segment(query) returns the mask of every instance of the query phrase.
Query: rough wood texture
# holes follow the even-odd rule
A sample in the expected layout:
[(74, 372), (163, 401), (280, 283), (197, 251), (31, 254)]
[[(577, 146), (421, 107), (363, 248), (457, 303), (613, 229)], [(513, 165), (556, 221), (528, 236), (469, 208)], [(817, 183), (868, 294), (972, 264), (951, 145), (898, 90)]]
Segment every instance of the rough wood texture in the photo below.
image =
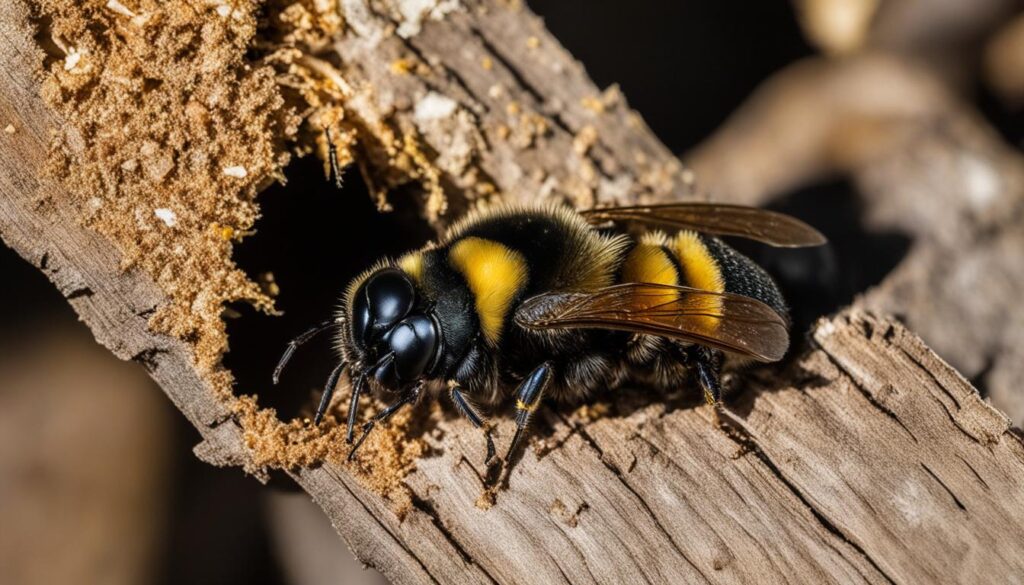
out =
[[(506, 200), (525, 201), (561, 197), (587, 207), (596, 202), (692, 198), (692, 178), (614, 87), (602, 93), (587, 76), (585, 70), (544, 27), (542, 21), (518, 2), (488, 0), (463, 2), (465, 8), (445, 15), (442, 21), (424, 20), (415, 34), (399, 36), (409, 22), (377, 11), (379, 4), (356, 0), (342, 2), (350, 32), (324, 52), (326, 57), (336, 62), (355, 95), (344, 104), (347, 111), (371, 129), (385, 122), (398, 126), (402, 133), (419, 135), (439, 155), (435, 162), (443, 172), (455, 212), (464, 206), (465, 199), (488, 194), (479, 187), (491, 183)], [(396, 62), (416, 73), (396, 75)]]
[[(358, 557), (398, 583), (561, 582), (920, 582), (958, 582), (982, 575), (1001, 582), (1024, 573), (1024, 556), (1017, 545), (1024, 536), (1024, 445), (1001, 414), (986, 404), (966, 381), (897, 323), (854, 311), (818, 323), (810, 347), (784, 372), (763, 371), (733, 405), (732, 430), (715, 427), (711, 409), (685, 401), (669, 410), (659, 398), (634, 390), (617, 393), (612, 414), (590, 421), (579, 414), (547, 413), (540, 424), (541, 439), (528, 451), (489, 511), (474, 506), (483, 488), (477, 464), (484, 458), (479, 435), (460, 420), (443, 421), (434, 451), (407, 480), (414, 493), (414, 508), (403, 520), (337, 465), (295, 471), (292, 476), (318, 503)], [(80, 226), (61, 205), (60, 191), (40, 177), (50, 127), (58, 123), (40, 105), (33, 73), (32, 31), (20, 27), (17, 13), (0, 18), (0, 120), (13, 120), (17, 133), (5, 137), (0, 182), (0, 233), (6, 243), (47, 273), (102, 343), (119, 356), (140, 361), (205, 438), (196, 454), (217, 464), (237, 464), (247, 458), (238, 428), (192, 366), (187, 346), (146, 331), (146, 316), (163, 298), (151, 281), (139, 274), (118, 272), (118, 258), (108, 244)], [(587, 159), (611, 185), (621, 175), (634, 182), (626, 191), (595, 192), (599, 198), (676, 196), (685, 193), (685, 181), (643, 183), (638, 177), (679, 166), (628, 110), (616, 110), (593, 122), (600, 141), (582, 149), (574, 137), (589, 114), (577, 106), (597, 92), (578, 66), (525, 10), (487, 2), (488, 12), (454, 13), (442, 22), (425, 22), (414, 46), (392, 36), (358, 54), (359, 37), (342, 41), (337, 51), (355, 61), (380, 94), (359, 115), (379, 114), (388, 95), (416, 98), (427, 87), (402, 88), (382, 73), (393, 55), (414, 47), (451, 72), (429, 87), (467, 104), (487, 133), (487, 116), (508, 112), (507, 104), (470, 107), (490, 94), (459, 68), (463, 47), (487, 49), (495, 58), (490, 71), (507, 72), (507, 92), (558, 119), (548, 135), (530, 148), (494, 147), (471, 156), (515, 198), (573, 183)], [(450, 152), (452, 132), (422, 130), (437, 152)], [(542, 62), (528, 62), (530, 45), (546, 49)], [(350, 19), (357, 36), (373, 35), (373, 31)], [(507, 420), (496, 429), (499, 440), (510, 438)], [(446, 171), (456, 189), (461, 175), (454, 166)], [(414, 124), (412, 113), (398, 111), (397, 118)], [(38, 205), (44, 194), (56, 205)]]
[[(1017, 300), (1024, 285), (1024, 264), (1018, 255), (1024, 240), (1024, 158), (946, 87), (934, 72), (893, 56), (871, 54), (843, 60), (810, 60), (790, 66), (770, 79), (712, 136), (687, 157), (704, 187), (721, 199), (756, 204), (838, 173), (850, 177), (861, 199), (865, 223), (869, 230), (902, 232), (914, 240), (906, 256), (881, 284), (867, 292), (860, 302), (869, 308), (899, 315), (939, 353), (965, 375), (982, 383), (997, 406), (1009, 413), (1017, 424), (1024, 422), (1024, 395), (1018, 383), (1024, 373), (1024, 345), (1021, 336), (1024, 308)], [(778, 148), (775, 136), (785, 128), (787, 148)]]

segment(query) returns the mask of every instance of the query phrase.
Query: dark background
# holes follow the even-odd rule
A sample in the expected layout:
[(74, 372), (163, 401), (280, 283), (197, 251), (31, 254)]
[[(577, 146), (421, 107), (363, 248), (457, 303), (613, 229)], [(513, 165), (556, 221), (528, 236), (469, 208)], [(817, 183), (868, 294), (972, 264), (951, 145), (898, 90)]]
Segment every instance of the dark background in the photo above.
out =
[[(582, 61), (600, 88), (616, 83), (658, 136), (676, 153), (688, 150), (717, 128), (760, 82), (785, 65), (812, 53), (798, 28), (789, 3), (744, 0), (704, 1), (538, 0), (530, 3), (570, 52)], [(397, 254), (429, 238), (427, 231), (411, 231), (395, 218), (376, 214), (357, 172), (348, 172), (341, 192), (323, 179), (321, 162), (309, 158), (295, 162), (288, 170), (288, 185), (269, 188), (261, 197), (264, 214), (256, 234), (237, 247), (237, 260), (253, 276), (271, 270), (282, 290), (278, 302), (283, 318), (262, 317), (246, 307), (234, 307), (243, 315), (229, 324), (232, 349), (226, 360), (243, 388), (260, 392), (261, 399), (280, 408), (284, 416), (295, 413), (321, 383), (330, 368), (330, 344), (320, 343), (297, 357), (279, 389), (269, 388), (269, 373), (286, 341), (305, 327), (330, 315), (346, 282), (382, 254)], [(283, 569), (269, 534), (266, 494), (271, 490), (244, 476), (238, 469), (220, 470), (201, 463), (190, 452), (199, 437), (156, 388), (144, 388), (153, 394), (168, 428), (169, 469), (166, 481), (167, 504), (154, 512), (166, 528), (160, 535), (157, 583), (271, 584), (285, 582)], [(830, 252), (763, 257), (759, 249), (748, 250), (783, 279), (799, 325), (850, 300), (854, 293), (879, 280), (898, 260), (908, 242), (898, 234), (864, 234), (857, 225), (858, 205), (849, 186), (840, 181), (791, 195), (777, 206), (811, 220), (834, 241)], [(6, 248), (0, 248), (0, 345), (16, 357), (54, 332), (87, 344), (90, 337), (61, 296), (41, 274)], [(1021, 141), (1021, 120), (1003, 110), (980, 88), (975, 96), (984, 113), (1017, 145)], [(60, 354), (54, 355), (49, 367), (61, 368)], [(10, 500), (0, 504), (6, 508), (20, 505)], [(339, 556), (348, 554), (339, 543)]]

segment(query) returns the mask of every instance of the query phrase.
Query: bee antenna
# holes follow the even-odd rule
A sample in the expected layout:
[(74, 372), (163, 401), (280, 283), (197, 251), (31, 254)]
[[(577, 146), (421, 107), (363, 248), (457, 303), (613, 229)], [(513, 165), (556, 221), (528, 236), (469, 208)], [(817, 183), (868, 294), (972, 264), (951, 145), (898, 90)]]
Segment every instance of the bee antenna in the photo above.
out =
[(291, 340), (287, 346), (274, 370), (272, 378), (274, 385), (278, 384), (282, 372), (284, 368), (290, 360), (297, 349), (319, 333), (339, 323), (338, 319), (332, 319), (318, 324)]
[(337, 150), (332, 138), (329, 127), (324, 127), (326, 139), (328, 146), (328, 155), (330, 171), (336, 188), (341, 189), (343, 185), (342, 177), (337, 155)]

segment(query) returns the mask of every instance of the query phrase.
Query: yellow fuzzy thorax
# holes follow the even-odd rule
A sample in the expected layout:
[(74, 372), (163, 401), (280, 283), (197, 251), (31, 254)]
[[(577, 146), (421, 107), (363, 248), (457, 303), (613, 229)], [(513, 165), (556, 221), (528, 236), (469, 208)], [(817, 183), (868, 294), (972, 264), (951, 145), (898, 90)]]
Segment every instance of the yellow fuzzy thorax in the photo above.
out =
[(482, 333), (489, 344), (496, 345), (500, 340), (505, 320), (515, 296), (526, 286), (528, 272), (526, 261), (522, 254), (497, 242), (475, 237), (469, 237), (457, 241), (450, 247), (449, 258), (451, 265), (463, 275), (473, 295)]
[(422, 281), (423, 265), (423, 254), (419, 251), (415, 251), (407, 254), (401, 257), (397, 263), (401, 270), (410, 276), (414, 282), (418, 283)]
[[(685, 285), (698, 289), (721, 293), (725, 291), (725, 285), (721, 270), (718, 264), (696, 232), (690, 231), (681, 231), (669, 245), (676, 253), (684, 275)], [(711, 298), (706, 303), (706, 307), (702, 307), (708, 314), (720, 314), (722, 307), (722, 301), (718, 298)], [(711, 331), (717, 328), (718, 320), (712, 316), (702, 320)]]
[(594, 230), (576, 211), (567, 206), (551, 204), (540, 205), (503, 204), (473, 211), (454, 223), (437, 245), (443, 247), (464, 238), (464, 234), (475, 226), (490, 219), (515, 216), (521, 213), (535, 213), (553, 218), (566, 230), (566, 257), (584, 260), (572, 264), (572, 269), (564, 271), (564, 278), (554, 281), (558, 288), (566, 290), (590, 291), (614, 284), (622, 257), (631, 240), (626, 234), (603, 235)]

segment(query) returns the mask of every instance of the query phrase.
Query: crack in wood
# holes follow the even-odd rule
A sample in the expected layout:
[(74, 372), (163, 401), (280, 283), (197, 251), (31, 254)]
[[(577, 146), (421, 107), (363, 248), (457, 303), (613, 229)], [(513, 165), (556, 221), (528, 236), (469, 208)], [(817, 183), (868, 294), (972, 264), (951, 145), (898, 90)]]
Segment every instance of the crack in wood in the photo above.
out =
[(730, 422), (736, 423), (733, 429), (737, 434), (725, 433), (729, 439), (737, 442), (740, 446), (750, 449), (762, 462), (766, 467), (806, 508), (824, 529), (858, 552), (877, 572), (891, 584), (894, 585), (898, 582), (884, 570), (876, 559), (872, 558), (862, 546), (845, 533), (827, 517), (825, 512), (815, 507), (803, 492), (788, 478), (784, 475), (776, 464), (765, 452), (758, 443), (756, 437), (743, 421), (728, 411), (723, 411)]
[(919, 442), (917, 438), (907, 425), (897, 416), (895, 412), (886, 406), (867, 388), (845, 370), (840, 362), (828, 352), (819, 347), (823, 354), (833, 366), (847, 374), (847, 378), (853, 387), (859, 391), (869, 403), (888, 418), (894, 422), (916, 443)]
[(472, 555), (468, 553), (451, 530), (444, 524), (429, 498), (420, 496), (413, 491), (411, 497), (414, 508), (425, 514), (438, 530), (457, 552), (465, 564), (471, 566), (478, 568), (491, 583), (497, 583), (497, 581), (485, 568), (475, 561)]
[(984, 487), (987, 490), (991, 490), (991, 486), (987, 483), (977, 470), (968, 460), (958, 454), (957, 457), (971, 472)]
[(154, 347), (150, 347), (142, 350), (131, 356), (130, 360), (140, 363), (147, 372), (152, 375), (156, 372), (160, 365), (160, 356), (166, 354), (167, 350)]
[(929, 466), (922, 462), (921, 467), (926, 471), (929, 476), (933, 478), (950, 497), (958, 508), (963, 511), (966, 511), (966, 507), (962, 502), (945, 482), (943, 482)]
[[(578, 435), (596, 452), (598, 459), (633, 496), (646, 513), (680, 556), (684, 560), (699, 574), (707, 580), (711, 581), (695, 562), (686, 555), (668, 530), (667, 531), (644, 498), (629, 483), (618, 468), (607, 461), (603, 450), (594, 438), (581, 426), (577, 426)], [(575, 426), (562, 416), (558, 415), (562, 422), (570, 427)]]
[[(773, 556), (763, 545), (760, 539), (750, 532), (746, 526), (741, 523), (738, 526), (748, 538), (758, 546), (764, 556), (778, 572), (778, 574), (786, 574), (784, 568), (777, 565)], [(646, 444), (655, 453), (659, 455), (672, 466), (682, 473), (685, 473), (685, 468), (678, 463), (670, 454), (665, 452), (646, 437), (640, 434), (636, 438)], [(745, 505), (749, 507), (750, 503), (746, 499), (735, 487), (731, 482), (726, 482), (727, 486), (734, 495)], [(724, 541), (728, 541), (715, 531), (715, 535)], [(715, 566), (715, 570), (720, 570), (725, 567), (719, 566)]]
[[(440, 585), (428, 569), (423, 560), (408, 547), (403, 540), (397, 537), (378, 515), (373, 512), (351, 489), (339, 475), (340, 471), (328, 466), (321, 467), (332, 479), (334, 484), (345, 490), (354, 502), (364, 510), (369, 517), (373, 518), (376, 526), (381, 530), (412, 559), (416, 562), (425, 574), (430, 578), (430, 582)], [(388, 567), (366, 563), (387, 576), (391, 572)], [(340, 526), (334, 525), (337, 532), (342, 535), (344, 531)]]

